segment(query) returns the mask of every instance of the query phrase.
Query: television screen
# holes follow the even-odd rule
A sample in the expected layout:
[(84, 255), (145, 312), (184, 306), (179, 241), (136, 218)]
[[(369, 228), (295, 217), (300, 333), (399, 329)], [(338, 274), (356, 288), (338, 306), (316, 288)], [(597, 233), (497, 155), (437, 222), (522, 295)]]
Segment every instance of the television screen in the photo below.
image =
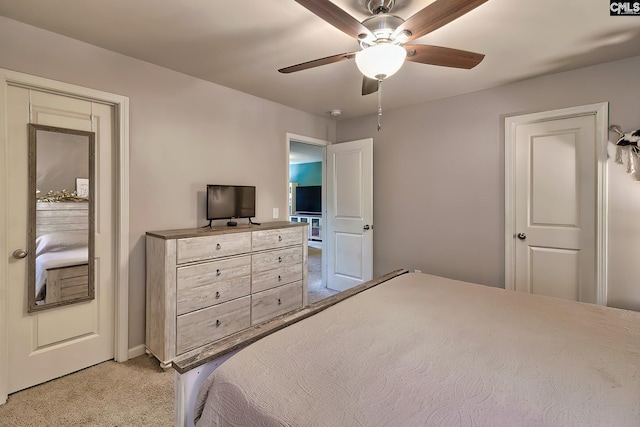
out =
[(295, 209), (297, 213), (302, 213), (321, 214), (322, 210), (322, 197), (321, 186), (298, 186), (296, 189), (296, 204)]
[(239, 218), (250, 218), (255, 217), (255, 202), (256, 186), (250, 186), (212, 185), (207, 185), (207, 220)]

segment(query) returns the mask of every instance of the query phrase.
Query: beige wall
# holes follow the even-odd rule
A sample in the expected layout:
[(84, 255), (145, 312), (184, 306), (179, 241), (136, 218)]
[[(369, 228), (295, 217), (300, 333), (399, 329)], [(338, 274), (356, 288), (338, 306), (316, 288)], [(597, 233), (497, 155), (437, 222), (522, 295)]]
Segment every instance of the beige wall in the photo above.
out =
[(76, 178), (89, 178), (89, 137), (42, 131), (38, 131), (36, 141), (36, 189), (40, 191), (35, 197), (43, 197), (50, 191), (57, 192), (65, 189), (71, 192), (76, 190)]
[[(515, 83), (492, 89), (384, 113), (381, 132), (376, 132), (376, 116), (337, 122), (336, 141), (345, 141), (368, 137), (374, 137), (374, 274), (378, 275), (400, 267), (419, 269), (425, 272), (504, 288), (504, 117), (508, 116), (609, 101), (611, 124), (618, 124), (626, 131), (640, 128), (640, 103), (638, 99), (638, 75), (640, 56), (629, 59)], [(609, 160), (609, 226), (608, 301), (611, 306), (640, 310), (640, 184), (626, 174), (626, 168)], [(609, 152), (613, 157), (614, 147), (609, 143)]]
[(286, 132), (327, 140), (334, 140), (336, 122), (204, 81), (0, 17), (0, 67), (130, 97), (130, 247), (129, 344), (131, 348), (144, 343), (145, 310), (144, 233), (150, 230), (193, 227), (205, 224), (204, 191), (206, 183), (257, 185), (257, 221), (270, 221), (274, 206), (282, 213), (288, 211), (287, 184)]

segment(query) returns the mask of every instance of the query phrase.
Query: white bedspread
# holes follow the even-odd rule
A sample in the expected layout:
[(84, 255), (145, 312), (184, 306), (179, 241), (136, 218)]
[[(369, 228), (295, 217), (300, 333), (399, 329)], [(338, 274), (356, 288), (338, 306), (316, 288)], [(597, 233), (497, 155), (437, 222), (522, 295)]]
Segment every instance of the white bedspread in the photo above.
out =
[(44, 292), (47, 276), (47, 269), (76, 265), (87, 263), (88, 257), (88, 236), (87, 231), (66, 231), (50, 233), (40, 236), (36, 239), (35, 278), (35, 284), (36, 300), (41, 300), (44, 296)]
[(241, 351), (214, 371), (201, 390), (199, 404), (202, 414), (197, 426), (564, 426), (640, 426), (640, 313), (519, 293), (422, 274), (406, 274), (355, 296), (310, 318), (271, 335)]

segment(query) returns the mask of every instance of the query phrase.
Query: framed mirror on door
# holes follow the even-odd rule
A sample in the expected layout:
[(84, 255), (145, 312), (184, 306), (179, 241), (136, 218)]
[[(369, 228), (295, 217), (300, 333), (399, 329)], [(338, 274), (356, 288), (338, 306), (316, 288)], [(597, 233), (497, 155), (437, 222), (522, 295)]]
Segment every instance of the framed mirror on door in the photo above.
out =
[(28, 311), (32, 312), (94, 299), (95, 295), (94, 250), (95, 204), (94, 186), (95, 134), (91, 132), (29, 123), (29, 206), (28, 275)]

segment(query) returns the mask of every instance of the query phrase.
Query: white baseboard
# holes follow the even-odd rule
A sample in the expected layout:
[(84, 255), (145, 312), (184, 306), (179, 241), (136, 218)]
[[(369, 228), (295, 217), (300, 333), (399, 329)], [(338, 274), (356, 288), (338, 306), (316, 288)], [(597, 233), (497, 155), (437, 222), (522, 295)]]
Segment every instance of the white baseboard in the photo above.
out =
[(132, 359), (134, 358), (145, 354), (145, 348), (144, 344), (141, 344), (128, 350), (128, 359)]

